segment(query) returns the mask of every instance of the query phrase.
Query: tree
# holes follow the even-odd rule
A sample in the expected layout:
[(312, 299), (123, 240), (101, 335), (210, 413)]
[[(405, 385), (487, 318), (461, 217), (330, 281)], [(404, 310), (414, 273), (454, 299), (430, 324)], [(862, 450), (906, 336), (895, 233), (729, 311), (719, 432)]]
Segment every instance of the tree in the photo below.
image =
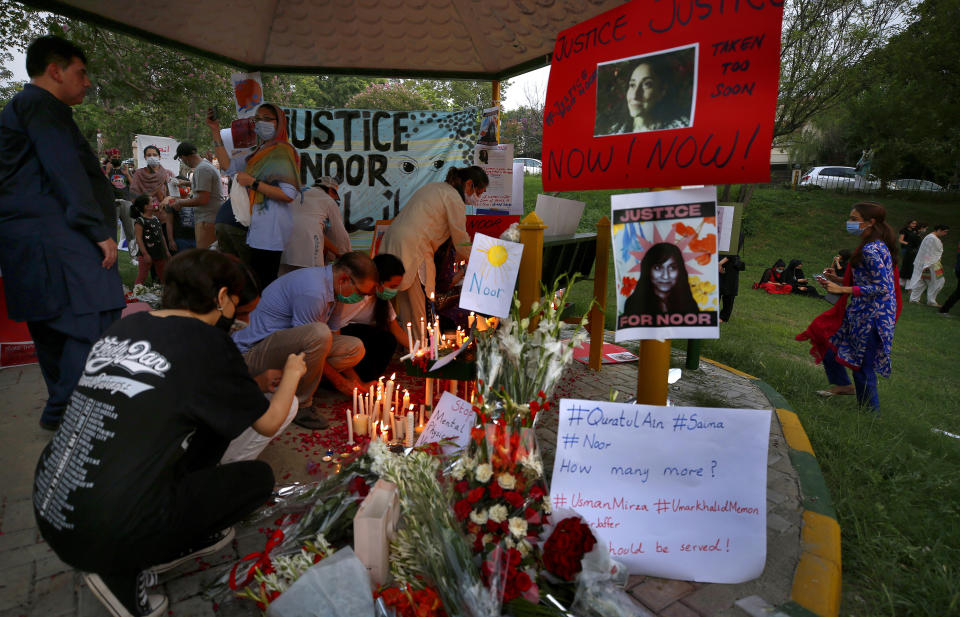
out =
[(893, 31), (892, 25), (911, 0), (788, 0), (784, 5), (784, 23), (781, 46), (781, 69), (778, 104), (774, 132), (775, 137), (790, 135), (800, 129), (818, 113), (832, 108), (857, 89), (858, 81), (853, 69), (872, 52), (883, 45), (888, 35)]
[(418, 110), (431, 109), (431, 102), (421, 93), (416, 90), (410, 82), (393, 81), (384, 83), (375, 83), (368, 86), (364, 91), (354, 95), (347, 102), (348, 107), (371, 109), (396, 110)]

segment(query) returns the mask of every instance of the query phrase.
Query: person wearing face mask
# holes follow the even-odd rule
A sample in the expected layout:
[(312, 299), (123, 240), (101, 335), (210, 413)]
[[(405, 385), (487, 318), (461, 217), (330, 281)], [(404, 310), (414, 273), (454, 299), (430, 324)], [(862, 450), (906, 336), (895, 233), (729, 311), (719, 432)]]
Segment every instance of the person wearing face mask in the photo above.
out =
[(131, 184), (131, 189), (135, 195), (146, 194), (154, 200), (161, 202), (168, 196), (167, 181), (174, 177), (173, 173), (161, 166), (159, 149), (153, 145), (148, 145), (143, 150), (145, 165), (134, 172)]
[[(434, 253), (449, 238), (462, 260), (469, 260), (470, 238), (466, 231), (466, 205), (477, 203), (489, 184), (489, 180), (484, 170), (477, 166), (462, 168), (451, 168), (445, 181), (427, 184), (413, 194), (387, 229), (379, 250), (397, 256), (403, 263), (405, 273), (397, 297), (397, 310), (400, 322), (418, 324), (426, 315), (426, 297), (435, 292), (436, 269), (434, 262)], [(419, 327), (413, 327), (414, 331), (419, 335)]]
[(782, 259), (778, 259), (771, 268), (766, 269), (763, 273), (759, 282), (753, 285), (753, 289), (761, 289), (773, 294), (788, 294), (792, 292), (792, 286), (786, 283), (785, 271), (786, 265)]
[(264, 289), (277, 278), (282, 256), (293, 229), (293, 215), (290, 204), (300, 194), (299, 155), (288, 140), (286, 115), (279, 107), (266, 103), (259, 106), (253, 119), (258, 145), (245, 157), (231, 159), (221, 139), (219, 121), (209, 113), (206, 121), (211, 130), (213, 141), (221, 167), (242, 186), (248, 188), (251, 207), (251, 220), (246, 242), (250, 248), (250, 264)]
[(635, 289), (624, 303), (623, 315), (651, 315), (677, 313), (701, 313), (691, 291), (682, 253), (678, 247), (670, 243), (658, 243), (648, 248), (641, 261), (641, 273)]
[[(820, 281), (827, 291), (840, 296), (836, 304), (814, 320), (796, 339), (810, 341), (812, 354), (817, 362), (822, 362), (831, 388), (816, 392), (823, 397), (855, 394), (860, 407), (876, 412), (880, 411), (876, 376), (890, 377), (891, 369), (891, 353), (895, 324), (901, 309), (900, 288), (897, 281), (898, 237), (886, 221), (886, 210), (882, 205), (870, 202), (861, 202), (854, 205), (846, 222), (847, 232), (860, 236), (860, 243), (852, 255), (843, 281), (839, 284), (830, 280)], [(853, 369), (852, 385), (845, 368)]]
[(253, 374), (282, 367), (283, 359), (290, 353), (305, 353), (307, 371), (296, 390), (300, 408), (294, 422), (306, 428), (322, 429), (327, 427), (329, 421), (313, 408), (314, 394), (322, 378), (326, 377), (341, 393), (348, 394), (361, 385), (359, 378), (349, 370), (361, 360), (364, 354), (363, 343), (354, 337), (333, 335), (327, 323), (337, 303), (353, 304), (373, 293), (378, 282), (377, 270), (369, 256), (355, 251), (344, 255), (331, 265), (299, 269), (278, 278), (263, 290), (260, 302), (251, 314), (249, 326), (233, 334), (233, 338)]
[(350, 238), (344, 226), (340, 210), (339, 184), (334, 177), (324, 176), (317, 179), (314, 186), (303, 191), (294, 205), (293, 230), (284, 250), (280, 270), (280, 275), (304, 267), (322, 266), (329, 260), (334, 259), (351, 250)]
[[(230, 442), (249, 427), (261, 435), (274, 435), (288, 414), (298, 382), (307, 369), (302, 355), (289, 354), (282, 364), (282, 374), (253, 378), (237, 349), (225, 332), (248, 292), (249, 278), (238, 261), (214, 251), (192, 250), (173, 258), (168, 266), (161, 310), (133, 314), (112, 325), (92, 347), (62, 424), (38, 460), (34, 484), (34, 505), (37, 525), (46, 542), (64, 562), (81, 571), (89, 588), (114, 616), (167, 615), (167, 598), (146, 592), (156, 581), (154, 574), (220, 550), (234, 539), (232, 525), (263, 504), (273, 491), (274, 479), (270, 466), (257, 460), (218, 465)], [(262, 393), (270, 387), (274, 390), (269, 402)]]
[(395, 255), (381, 253), (373, 258), (380, 278), (373, 295), (364, 297), (363, 301), (355, 304), (337, 304), (328, 323), (332, 331), (361, 340), (365, 351), (363, 358), (353, 369), (363, 382), (369, 382), (383, 375), (398, 346), (407, 349), (409, 344), (405, 329), (398, 323), (396, 314), (390, 302), (396, 295), (404, 274), (404, 265)]
[(181, 142), (177, 148), (175, 158), (194, 171), (191, 180), (192, 193), (189, 198), (168, 197), (163, 204), (177, 213), (181, 212), (183, 208), (193, 208), (193, 213), (195, 246), (202, 249), (209, 248), (216, 240), (215, 220), (223, 199), (219, 171), (208, 161), (199, 155), (196, 146), (188, 142)]

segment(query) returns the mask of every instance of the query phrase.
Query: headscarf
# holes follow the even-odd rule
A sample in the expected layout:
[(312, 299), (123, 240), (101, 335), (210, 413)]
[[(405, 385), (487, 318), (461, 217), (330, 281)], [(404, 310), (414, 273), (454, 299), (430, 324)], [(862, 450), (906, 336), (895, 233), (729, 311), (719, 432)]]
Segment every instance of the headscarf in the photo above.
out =
[[(260, 145), (257, 150), (247, 158), (245, 172), (249, 174), (261, 182), (274, 185), (280, 182), (290, 184), (300, 190), (299, 171), (299, 158), (297, 152), (289, 142), (288, 137), (286, 117), (282, 109), (268, 104), (276, 112), (277, 120), (277, 130), (274, 138)], [(257, 191), (250, 190), (251, 213), (254, 205), (264, 201), (265, 195)]]

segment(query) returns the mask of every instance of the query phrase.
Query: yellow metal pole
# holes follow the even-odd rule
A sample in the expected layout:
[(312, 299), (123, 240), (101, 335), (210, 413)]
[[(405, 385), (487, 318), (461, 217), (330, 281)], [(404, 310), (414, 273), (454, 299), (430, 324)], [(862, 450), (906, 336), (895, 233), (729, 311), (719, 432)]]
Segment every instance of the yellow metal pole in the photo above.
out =
[[(643, 340), (640, 345), (639, 352), (636, 403), (663, 406), (667, 403), (669, 367), (670, 363), (671, 341), (668, 339), (663, 341), (651, 340)], [(677, 189), (681, 187), (666, 187), (657, 189), (651, 191)]]
[(596, 252), (594, 274), (594, 304), (591, 309), (589, 319), (590, 345), (589, 364), (590, 368), (596, 371), (601, 371), (601, 363), (604, 329), (604, 319), (606, 308), (608, 267), (611, 236), (610, 232), (611, 226), (609, 217), (602, 217), (597, 223)]
[(500, 127), (501, 123), (500, 112), (500, 96), (501, 94), (500, 81), (495, 79), (492, 83), (492, 100), (497, 109), (496, 135), (498, 145), (500, 142)]
[(520, 317), (527, 316), (534, 302), (540, 299), (543, 252), (543, 239), (544, 231), (547, 227), (535, 212), (531, 212), (519, 224), (521, 242), (524, 246), (518, 275), (518, 295), (520, 302)]

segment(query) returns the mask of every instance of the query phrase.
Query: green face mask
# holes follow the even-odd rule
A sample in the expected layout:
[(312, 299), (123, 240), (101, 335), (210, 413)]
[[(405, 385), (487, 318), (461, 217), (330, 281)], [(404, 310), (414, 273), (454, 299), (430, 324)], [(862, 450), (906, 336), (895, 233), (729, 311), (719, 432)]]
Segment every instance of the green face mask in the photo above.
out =
[(377, 291), (376, 293), (377, 297), (383, 300), (388, 300), (392, 299), (397, 295), (398, 291), (397, 289), (384, 288), (382, 291)]
[(337, 301), (346, 304), (353, 304), (359, 302), (363, 300), (363, 296), (355, 289), (353, 293), (348, 296), (344, 296), (338, 292), (335, 293), (335, 297)]

